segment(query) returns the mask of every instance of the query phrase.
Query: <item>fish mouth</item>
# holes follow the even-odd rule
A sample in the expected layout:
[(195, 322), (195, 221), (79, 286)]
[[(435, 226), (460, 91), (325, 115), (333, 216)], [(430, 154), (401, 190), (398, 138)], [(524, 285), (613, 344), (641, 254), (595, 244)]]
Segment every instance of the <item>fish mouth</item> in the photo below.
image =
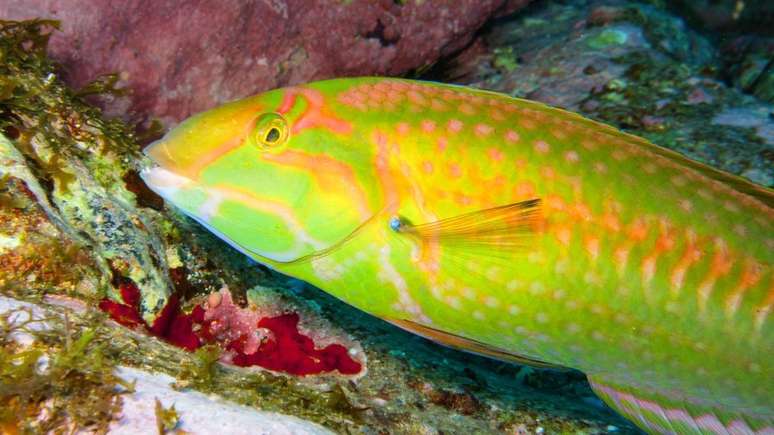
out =
[(171, 154), (165, 137), (151, 143), (144, 148), (143, 153), (149, 162), (140, 172), (140, 177), (149, 188), (166, 200), (171, 201), (174, 194), (182, 189), (191, 187), (194, 183), (191, 178), (181, 175), (179, 171), (175, 171), (175, 159)]
[(182, 176), (155, 163), (154, 163), (140, 170), (140, 177), (148, 187), (163, 198), (169, 201), (179, 191), (193, 185), (194, 181), (189, 178)]

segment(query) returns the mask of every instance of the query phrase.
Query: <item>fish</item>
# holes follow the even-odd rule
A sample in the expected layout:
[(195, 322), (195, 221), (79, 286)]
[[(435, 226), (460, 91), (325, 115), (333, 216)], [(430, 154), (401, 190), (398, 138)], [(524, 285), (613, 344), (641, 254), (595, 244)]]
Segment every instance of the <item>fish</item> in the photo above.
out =
[(774, 298), (774, 196), (773, 191), (580, 115), (532, 101), (468, 87), (395, 78), (364, 77), (326, 80), (268, 91), (191, 116), (144, 150), (152, 163), (140, 173), (146, 184), (172, 205), (257, 262), (286, 275), (303, 280), (372, 315), (447, 346), (517, 363), (572, 368), (585, 373), (594, 392), (615, 410), (649, 433), (774, 433), (774, 332), (771, 315)]

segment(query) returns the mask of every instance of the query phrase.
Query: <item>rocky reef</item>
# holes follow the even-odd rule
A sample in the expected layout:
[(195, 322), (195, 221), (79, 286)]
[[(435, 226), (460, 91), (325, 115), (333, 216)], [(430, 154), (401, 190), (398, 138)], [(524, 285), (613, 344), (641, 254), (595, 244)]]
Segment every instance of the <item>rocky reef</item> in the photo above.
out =
[(62, 72), (72, 86), (79, 88), (99, 75), (116, 73), (119, 86), (125, 86), (132, 93), (103, 100), (109, 114), (137, 121), (155, 117), (168, 124), (178, 122), (192, 114), (236, 98), (274, 88), (328, 77), (362, 75), (395, 75), (426, 67), (442, 56), (448, 56), (466, 45), (489, 17), (517, 10), (529, 0), (399, 1), (286, 0), (198, 2), (138, 0), (114, 4), (98, 2), (90, 5), (86, 14), (80, 0), (11, 0), (0, 3), (0, 17), (19, 20), (42, 17), (61, 20), (63, 31), (51, 36), (50, 55), (63, 66)]
[(538, 2), (514, 19), (502, 20), (491, 26), (485, 36), (486, 50), (475, 47), (435, 71), (433, 76), (540, 101), (577, 112), (646, 138), (655, 143), (766, 186), (774, 186), (774, 123), (771, 94), (774, 81), (774, 39), (752, 33), (727, 33), (689, 26), (684, 19), (659, 2), (609, 0), (572, 2)]

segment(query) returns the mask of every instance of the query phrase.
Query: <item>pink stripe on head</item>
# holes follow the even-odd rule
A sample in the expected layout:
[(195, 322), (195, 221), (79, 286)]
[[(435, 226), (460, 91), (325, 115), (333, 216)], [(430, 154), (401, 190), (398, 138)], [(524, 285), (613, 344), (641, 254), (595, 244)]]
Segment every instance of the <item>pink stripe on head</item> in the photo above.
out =
[(281, 114), (285, 114), (289, 112), (294, 105), (296, 101), (297, 92), (296, 88), (289, 88), (284, 93), (282, 102), (280, 106), (276, 111)]

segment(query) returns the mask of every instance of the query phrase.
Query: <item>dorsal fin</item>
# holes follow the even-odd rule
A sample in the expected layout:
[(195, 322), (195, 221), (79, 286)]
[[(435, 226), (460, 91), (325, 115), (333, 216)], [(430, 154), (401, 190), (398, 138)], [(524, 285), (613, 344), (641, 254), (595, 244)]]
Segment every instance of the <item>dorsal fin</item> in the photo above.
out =
[(535, 101), (513, 98), (521, 107), (547, 114), (553, 117), (590, 127), (604, 134), (634, 143), (654, 154), (669, 159), (701, 174), (706, 177), (724, 184), (730, 188), (747, 195), (757, 200), (768, 207), (774, 207), (774, 189), (756, 184), (744, 178), (707, 165), (670, 149), (654, 144), (643, 138), (622, 131), (612, 126), (598, 122), (576, 113)]
[(496, 359), (531, 366), (545, 368), (561, 368), (561, 366), (551, 364), (529, 357), (517, 354), (471, 339), (458, 335), (440, 330), (408, 320), (402, 319), (389, 319), (385, 319), (403, 329), (421, 336), (441, 344), (455, 349), (462, 350)]
[(697, 172), (706, 177), (724, 184), (729, 187), (739, 192), (754, 198), (768, 207), (774, 207), (774, 190), (767, 187), (756, 184), (742, 177), (714, 168), (685, 156), (675, 151), (654, 144), (642, 138), (610, 128), (609, 134), (627, 139), (631, 141), (636, 141), (639, 145), (651, 152), (680, 164)]

